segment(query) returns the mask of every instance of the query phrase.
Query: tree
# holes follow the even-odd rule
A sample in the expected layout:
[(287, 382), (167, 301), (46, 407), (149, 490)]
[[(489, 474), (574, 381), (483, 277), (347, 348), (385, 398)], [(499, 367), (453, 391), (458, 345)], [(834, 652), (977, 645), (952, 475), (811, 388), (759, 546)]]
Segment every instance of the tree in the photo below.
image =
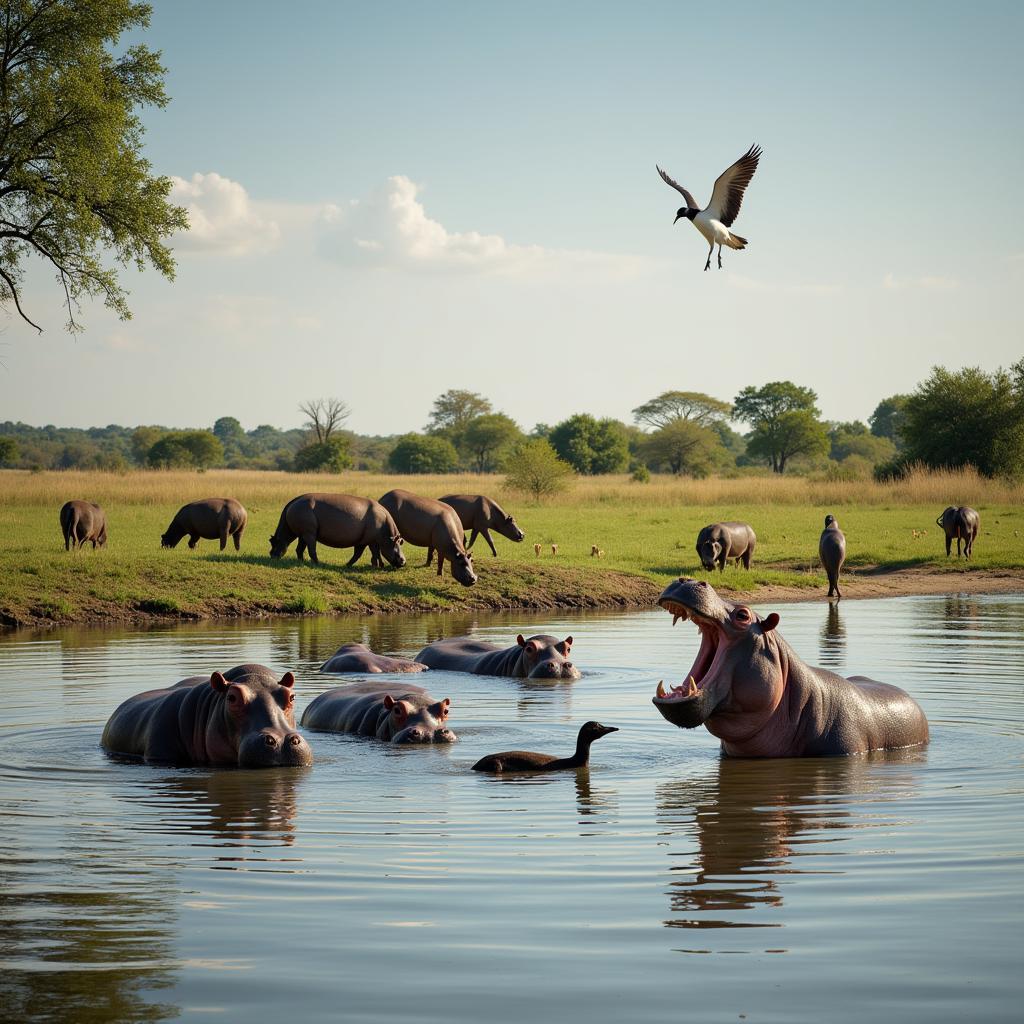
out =
[(737, 396), (734, 405), (734, 416), (751, 424), (754, 429), (747, 439), (747, 452), (768, 462), (774, 472), (781, 474), (791, 458), (802, 455), (809, 456), (826, 453), (829, 449), (826, 426), (818, 420), (815, 392), (788, 381), (770, 382), (761, 388), (747, 387)]
[(17, 460), (19, 452), (18, 445), (15, 439), (11, 437), (0, 436), (0, 465), (11, 463)]
[(131, 449), (132, 455), (137, 464), (142, 465), (147, 464), (149, 452), (155, 443), (168, 433), (167, 429), (157, 426), (138, 426), (131, 434)]
[(543, 439), (528, 439), (520, 444), (506, 462), (506, 487), (531, 494), (537, 503), (543, 497), (557, 493), (565, 489), (574, 474), (572, 467), (560, 459), (551, 444)]
[(225, 416), (217, 419), (212, 431), (222, 444), (228, 456), (241, 453), (246, 441), (246, 435), (239, 421), (235, 417)]
[(144, 129), (135, 108), (167, 105), (159, 56), (142, 45), (131, 45), (116, 55), (111, 51), (121, 35), (149, 24), (150, 5), (129, 0), (8, 0), (0, 17), (0, 305), (12, 304), (21, 318), (41, 332), (22, 307), (23, 259), (36, 255), (54, 271), (63, 291), (69, 332), (82, 329), (76, 318), (82, 296), (98, 297), (123, 320), (131, 315), (111, 259), (122, 267), (151, 265), (170, 280), (174, 275), (174, 259), (162, 239), (188, 226), (185, 209), (169, 204), (170, 178), (152, 176), (150, 164), (140, 155)]
[(990, 375), (976, 367), (967, 367), (955, 373), (936, 366), (929, 377), (906, 400), (901, 428), (905, 443), (903, 458), (906, 462), (920, 461), (933, 468), (972, 465), (984, 475), (1019, 475), (1024, 469), (1024, 359), (1007, 370), (1000, 369)]
[(307, 416), (306, 426), (315, 442), (322, 444), (328, 442), (334, 433), (347, 419), (350, 413), (346, 403), (337, 398), (321, 399), (301, 402), (298, 409)]
[(402, 473), (446, 473), (455, 470), (458, 465), (458, 454), (450, 441), (442, 437), (422, 435), (412, 433), (401, 436), (388, 457), (389, 466), (395, 471)]
[(628, 463), (629, 456), (628, 439), (623, 425), (614, 419), (607, 418), (599, 420), (588, 414), (577, 414), (555, 426), (551, 431), (548, 440), (558, 456), (580, 473), (594, 475), (621, 471)]
[(869, 432), (868, 427), (859, 420), (847, 423), (838, 423), (833, 425), (829, 431), (830, 451), (829, 458), (841, 463), (852, 457), (862, 460), (870, 467), (893, 459), (896, 453), (896, 445), (887, 437), (877, 436)]
[(502, 413), (490, 413), (475, 417), (466, 426), (462, 438), (464, 448), (472, 454), (477, 472), (482, 473), (492, 471), (496, 468), (498, 459), (503, 450), (510, 449), (523, 435), (514, 420)]
[(632, 410), (635, 422), (658, 429), (680, 420), (687, 420), (706, 427), (725, 420), (732, 412), (732, 406), (728, 403), (699, 392), (668, 391)]
[(902, 442), (901, 429), (903, 414), (908, 396), (901, 394), (896, 394), (880, 401), (869, 418), (870, 430), (873, 435), (890, 439), (899, 448)]
[(147, 463), (154, 468), (192, 467), (199, 469), (204, 469), (223, 461), (223, 447), (218, 439), (209, 431), (195, 430), (191, 431), (173, 431), (165, 434), (150, 449), (147, 456)]
[(335, 436), (326, 441), (308, 444), (299, 449), (294, 456), (294, 469), (298, 472), (315, 472), (334, 473), (341, 472), (352, 464), (349, 439), (344, 436)]
[(442, 394), (435, 400), (426, 430), (428, 434), (444, 437), (452, 443), (460, 454), (465, 454), (464, 436), (470, 422), (480, 416), (492, 413), (492, 406), (489, 400), (480, 394), (464, 390), (454, 389)]
[(646, 437), (640, 451), (646, 463), (655, 468), (665, 465), (674, 475), (685, 474), (698, 477), (706, 476), (718, 461), (722, 461), (726, 453), (717, 434), (712, 428), (703, 426), (692, 420), (682, 418), (668, 423)]

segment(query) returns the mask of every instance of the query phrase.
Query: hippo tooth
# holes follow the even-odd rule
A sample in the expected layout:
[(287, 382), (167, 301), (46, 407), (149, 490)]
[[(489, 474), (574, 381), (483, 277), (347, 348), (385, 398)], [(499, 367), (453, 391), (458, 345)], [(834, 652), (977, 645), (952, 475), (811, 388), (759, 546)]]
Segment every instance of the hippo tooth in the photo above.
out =
[(659, 681), (658, 688), (657, 686), (656, 697), (663, 698), (667, 696), (663, 681)]

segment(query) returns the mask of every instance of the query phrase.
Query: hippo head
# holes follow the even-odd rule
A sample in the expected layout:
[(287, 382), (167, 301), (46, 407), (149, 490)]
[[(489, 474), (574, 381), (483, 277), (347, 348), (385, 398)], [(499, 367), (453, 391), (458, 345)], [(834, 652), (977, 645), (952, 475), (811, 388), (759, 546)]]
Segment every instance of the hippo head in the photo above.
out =
[(838, 528), (838, 524), (834, 515), (830, 514), (825, 516), (824, 525), (826, 529), (834, 526), (834, 527)]
[(170, 529), (161, 536), (161, 547), (174, 549), (181, 539), (182, 535), (176, 531)]
[(526, 678), (558, 679), (579, 679), (581, 674), (569, 659), (573, 639), (570, 635), (560, 643), (555, 636), (537, 635), (525, 640), (520, 633), (516, 638), (521, 652)]
[(448, 698), (429, 704), (423, 704), (412, 694), (397, 698), (387, 693), (382, 701), (389, 713), (378, 727), (377, 736), (397, 744), (420, 743), (452, 743), (458, 738), (446, 725), (450, 704)]
[(451, 574), (461, 584), (466, 587), (473, 586), (477, 581), (477, 577), (473, 567), (472, 554), (466, 551), (455, 552), (451, 560)]
[(312, 753), (304, 738), (296, 730), (293, 707), (294, 675), (289, 671), (278, 681), (268, 669), (258, 665), (241, 665), (226, 673), (214, 672), (210, 680), (211, 687), (221, 698), (221, 715), (212, 715), (205, 742), (208, 748), (217, 748), (220, 754), (215, 760), (229, 760), (225, 755), (233, 748), (237, 753), (237, 762), (240, 767), (309, 766), (313, 760)]
[(667, 690), (660, 682), (653, 703), (666, 720), (680, 728), (693, 728), (704, 723), (715, 736), (729, 738), (730, 721), (742, 721), (744, 730), (754, 731), (750, 721), (769, 717), (781, 699), (785, 681), (782, 657), (782, 641), (773, 632), (780, 619), (774, 612), (763, 620), (745, 606), (722, 599), (707, 582), (681, 578), (661, 593), (658, 603), (673, 615), (673, 624), (680, 619), (693, 621), (701, 635), (700, 648), (686, 681)]
[(381, 555), (395, 568), (402, 568), (406, 563), (406, 559), (403, 553), (402, 548), (404, 541), (393, 522), (383, 524), (379, 534), (379, 546)]
[(516, 542), (520, 542), (524, 539), (525, 535), (524, 531), (517, 524), (513, 516), (507, 514), (504, 524), (505, 536)]
[(702, 565), (705, 570), (713, 570), (722, 551), (722, 544), (717, 540), (708, 538), (699, 543), (696, 549)]
[(276, 533), (269, 538), (270, 548), (270, 557), (274, 559), (281, 558), (285, 553), (293, 538)]

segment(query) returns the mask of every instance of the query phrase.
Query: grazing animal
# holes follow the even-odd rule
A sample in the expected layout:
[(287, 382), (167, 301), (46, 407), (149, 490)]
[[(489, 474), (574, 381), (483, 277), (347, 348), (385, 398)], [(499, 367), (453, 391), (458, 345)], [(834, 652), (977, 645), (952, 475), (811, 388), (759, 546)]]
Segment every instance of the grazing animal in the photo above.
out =
[(519, 771), (543, 771), (572, 770), (587, 767), (589, 762), (590, 746), (597, 739), (614, 731), (618, 731), (617, 727), (606, 726), (594, 721), (588, 721), (579, 730), (575, 752), (571, 757), (558, 758), (553, 755), (520, 750), (506, 751), (485, 756), (473, 764), (473, 770), (496, 773)]
[(827, 670), (806, 665), (778, 633), (779, 616), (774, 612), (763, 618), (744, 605), (722, 599), (706, 581), (679, 578), (664, 591), (657, 602), (677, 620), (692, 620), (700, 632), (700, 647), (686, 682), (668, 689), (660, 682), (652, 703), (668, 722), (686, 730), (703, 725), (720, 741), (723, 754), (736, 757), (809, 757), (836, 756), (927, 744), (929, 737), (928, 722), (920, 706), (902, 688), (861, 677), (846, 679)]
[(540, 557), (542, 546), (540, 543), (535, 543), (534, 546), (535, 556)]
[(711, 571), (717, 565), (720, 571), (724, 571), (727, 561), (733, 560), (738, 564), (742, 561), (744, 569), (749, 569), (751, 561), (756, 545), (756, 535), (748, 523), (731, 521), (709, 524), (700, 531), (696, 543), (696, 549), (702, 565), (706, 570)]
[(100, 505), (82, 500), (72, 500), (65, 503), (60, 510), (60, 522), (66, 550), (79, 549), (87, 542), (91, 542), (93, 548), (105, 546), (107, 541), (107, 530), (105, 514)]
[(558, 546), (557, 544), (553, 544), (551, 545), (552, 555), (556, 556), (558, 552)]
[(596, 545), (592, 545), (591, 554), (592, 557), (603, 557), (605, 553), (603, 549), (601, 549)]
[(681, 218), (687, 218), (709, 243), (709, 253), (704, 270), (709, 270), (714, 248), (718, 244), (718, 269), (722, 268), (721, 250), (723, 245), (739, 250), (744, 249), (748, 243), (746, 239), (729, 230), (739, 213), (744, 193), (758, 165), (759, 158), (762, 152), (759, 146), (754, 145), (715, 180), (711, 201), (701, 210), (692, 194), (676, 182), (661, 168), (657, 166), (658, 173), (667, 184), (683, 195), (687, 205), (678, 210), (673, 224)]
[(955, 538), (957, 542), (957, 556), (961, 556), (961, 541), (964, 546), (964, 556), (969, 559), (973, 549), (973, 544), (978, 534), (980, 526), (980, 516), (976, 510), (968, 506), (955, 507), (951, 506), (946, 508), (936, 521), (937, 525), (943, 528), (945, 534), (946, 556), (950, 556), (952, 540)]
[(478, 535), (482, 536), (492, 551), (492, 555), (496, 557), (497, 553), (489, 532), (490, 529), (517, 543), (521, 542), (525, 535), (512, 516), (507, 514), (494, 500), (482, 495), (446, 495), (437, 500), (443, 503), (450, 505), (455, 511), (464, 529), (471, 530), (467, 548), (472, 547)]
[(231, 498), (208, 498), (185, 504), (176, 514), (167, 530), (161, 537), (161, 547), (174, 548), (184, 536), (189, 535), (188, 548), (195, 549), (199, 539), (219, 539), (221, 552), (225, 549), (229, 537), (233, 538), (236, 551), (240, 550), (240, 541), (247, 522), (247, 512), (239, 502)]
[(402, 537), (410, 543), (428, 549), (425, 566), (430, 566), (436, 550), (438, 560), (437, 575), (442, 577), (444, 561), (449, 560), (451, 576), (465, 587), (473, 586), (477, 581), (472, 562), (472, 554), (465, 550), (462, 525), (454, 509), (447, 504), (400, 489), (394, 489), (383, 495), (379, 502), (392, 516)]
[(841, 600), (841, 593), (839, 589), (839, 575), (846, 556), (846, 539), (837, 521), (833, 515), (829, 514), (825, 518), (825, 527), (819, 539), (819, 556), (828, 577), (829, 585), (828, 598), (835, 597)]

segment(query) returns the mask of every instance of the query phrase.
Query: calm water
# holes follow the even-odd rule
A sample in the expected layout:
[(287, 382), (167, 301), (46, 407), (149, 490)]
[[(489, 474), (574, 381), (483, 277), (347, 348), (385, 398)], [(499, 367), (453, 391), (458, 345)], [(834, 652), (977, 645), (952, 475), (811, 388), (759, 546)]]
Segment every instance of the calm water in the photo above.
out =
[[(899, 683), (926, 707), (934, 736), (928, 751), (874, 758), (763, 762), (723, 761), (706, 731), (682, 732), (666, 724), (649, 703), (658, 678), (680, 681), (696, 651), (697, 631), (658, 612), (624, 615), (330, 620), (131, 631), (78, 630), (0, 637), (0, 1015), (11, 1020), (114, 1021), (208, 1020), (519, 1021), (983, 1021), (1020, 1020), (1024, 927), (1024, 598), (968, 596), (781, 606), (781, 631), (806, 661)], [(103, 723), (117, 703), (134, 692), (251, 660), (297, 672), (299, 709), (335, 681), (315, 669), (342, 642), (360, 637), (382, 652), (412, 654), (429, 639), (469, 631), (505, 644), (517, 630), (575, 635), (574, 658), (587, 674), (578, 682), (538, 683), (431, 672), (415, 679), (453, 702), (451, 723), (462, 739), (449, 748), (393, 749), (367, 740), (312, 734), (317, 764), (310, 770), (178, 770), (113, 762), (97, 746)], [(568, 753), (579, 725), (590, 717), (622, 729), (594, 745), (590, 771), (551, 777), (484, 778), (468, 769), (481, 754), (513, 747)]]

